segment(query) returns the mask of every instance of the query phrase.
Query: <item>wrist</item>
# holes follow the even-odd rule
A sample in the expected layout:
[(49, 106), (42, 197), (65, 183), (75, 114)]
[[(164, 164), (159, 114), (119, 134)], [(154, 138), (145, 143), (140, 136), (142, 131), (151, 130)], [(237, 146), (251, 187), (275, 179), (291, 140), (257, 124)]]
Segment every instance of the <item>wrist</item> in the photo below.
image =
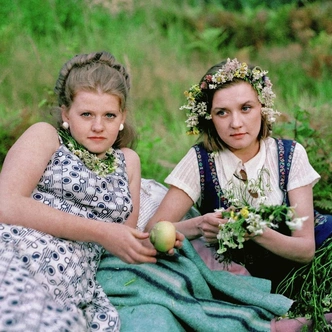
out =
[(203, 232), (202, 226), (204, 223), (205, 216), (203, 215), (200, 216), (196, 218), (195, 233), (196, 236), (203, 236), (204, 234), (204, 230)]
[(112, 227), (112, 223), (108, 223), (97, 221), (96, 222), (91, 228), (88, 232), (90, 238), (89, 241), (92, 242), (102, 245), (103, 241), (104, 243), (103, 239), (109, 232), (110, 231), (105, 229), (106, 226), (111, 227)]
[(204, 216), (199, 216), (196, 221), (195, 230), (196, 228), (197, 233), (202, 234), (202, 227), (201, 227), (203, 223), (204, 219)]

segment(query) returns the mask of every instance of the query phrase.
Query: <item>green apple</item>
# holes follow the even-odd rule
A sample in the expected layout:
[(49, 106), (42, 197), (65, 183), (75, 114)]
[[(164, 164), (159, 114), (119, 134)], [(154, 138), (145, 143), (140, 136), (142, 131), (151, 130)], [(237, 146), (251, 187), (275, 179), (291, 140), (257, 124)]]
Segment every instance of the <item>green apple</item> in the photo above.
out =
[(174, 247), (174, 246), (176, 239), (176, 231), (175, 227), (172, 222), (166, 221), (158, 221), (151, 230), (150, 233), (150, 240), (151, 242), (154, 246), (156, 250), (162, 252), (166, 252)]

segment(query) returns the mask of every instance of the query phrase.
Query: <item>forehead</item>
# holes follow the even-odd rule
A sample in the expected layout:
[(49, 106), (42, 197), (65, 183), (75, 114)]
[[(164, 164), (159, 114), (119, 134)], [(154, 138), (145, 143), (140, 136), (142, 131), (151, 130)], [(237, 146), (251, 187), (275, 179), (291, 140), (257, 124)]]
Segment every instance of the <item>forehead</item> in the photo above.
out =
[(73, 101), (73, 105), (79, 105), (89, 107), (97, 107), (110, 108), (108, 107), (115, 108), (119, 108), (120, 106), (120, 98), (117, 96), (112, 94), (106, 93), (99, 91), (89, 91), (81, 90), (76, 93)]
[(256, 91), (249, 82), (241, 81), (243, 82), (238, 82), (234, 84), (220, 89), (216, 91), (213, 97), (212, 103), (214, 106), (222, 104), (226, 104), (241, 103), (249, 101), (256, 102), (258, 101), (258, 95)]

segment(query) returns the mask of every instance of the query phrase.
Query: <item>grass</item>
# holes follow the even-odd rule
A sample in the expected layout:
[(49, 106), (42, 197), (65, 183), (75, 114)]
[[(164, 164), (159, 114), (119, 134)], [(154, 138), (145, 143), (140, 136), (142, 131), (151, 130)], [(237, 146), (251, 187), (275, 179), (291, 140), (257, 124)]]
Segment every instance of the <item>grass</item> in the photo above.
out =
[[(195, 1), (170, 1), (166, 4), (161, 0), (121, 1), (89, 1), (67, 0), (67, 6), (62, 6), (59, 0), (19, 0), (10, 1), (0, 0), (0, 110), (4, 120), (0, 125), (0, 165), (5, 152), (23, 130), (37, 120), (50, 120), (48, 105), (53, 101), (51, 91), (63, 63), (76, 54), (106, 49), (128, 68), (132, 76), (131, 105), (132, 116), (140, 136), (137, 148), (142, 164), (142, 176), (162, 182), (167, 175), (195, 141), (194, 137), (185, 136), (185, 114), (178, 109), (185, 101), (183, 92), (199, 80), (209, 67), (228, 57), (251, 62), (268, 70), (277, 95), (277, 109), (283, 113), (275, 129), (275, 135), (294, 138), (309, 146), (311, 161), (315, 167), (317, 157), (312, 146), (325, 140), (324, 146), (320, 147), (319, 155), (327, 162), (325, 170), (317, 164), (323, 172), (324, 182), (315, 194), (318, 199), (327, 199), (328, 185), (331, 181), (331, 154), (332, 138), (329, 128), (329, 106), (332, 96), (331, 68), (324, 62), (317, 67), (314, 60), (325, 49), (328, 54), (332, 36), (318, 31), (309, 43), (290, 35), (289, 13), (295, 8), (291, 3), (271, 11), (267, 8), (246, 8), (237, 19), (239, 23), (238, 29), (213, 26), (211, 16), (222, 14), (214, 1), (210, 7), (204, 7), (203, 2)], [(267, 31), (256, 38), (257, 28), (257, 17), (269, 16)], [(298, 121), (299, 109), (309, 113), (309, 119)], [(243, 33), (242, 29), (250, 29), (252, 36)], [(248, 45), (248, 38), (253, 38), (252, 44)], [(302, 132), (294, 130), (302, 125)], [(257, 43), (264, 35), (269, 37)], [(270, 32), (279, 31), (274, 36)], [(251, 19), (242, 20), (245, 16)], [(332, 209), (332, 204), (326, 203)]]

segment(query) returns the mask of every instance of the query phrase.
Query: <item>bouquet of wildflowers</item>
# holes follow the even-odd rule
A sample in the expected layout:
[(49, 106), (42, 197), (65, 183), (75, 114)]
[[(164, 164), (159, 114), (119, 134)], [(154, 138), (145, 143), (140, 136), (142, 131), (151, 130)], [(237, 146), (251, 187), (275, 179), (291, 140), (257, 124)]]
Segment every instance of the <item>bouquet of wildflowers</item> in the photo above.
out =
[(283, 221), (292, 231), (301, 228), (303, 223), (308, 217), (296, 218), (294, 208), (286, 205), (265, 205), (266, 198), (265, 191), (270, 190), (268, 181), (269, 175), (267, 168), (259, 171), (258, 179), (254, 180), (247, 180), (245, 170), (240, 171), (241, 177), (234, 175), (239, 181), (233, 181), (229, 182), (226, 189), (223, 189), (223, 195), (228, 201), (231, 208), (227, 209), (221, 208), (214, 211), (221, 213), (223, 219), (228, 219), (228, 222), (219, 225), (219, 232), (217, 236), (219, 247), (217, 254), (225, 254), (228, 249), (242, 249), (247, 235), (255, 236), (262, 234), (267, 227), (277, 229), (279, 223)]
[[(231, 258), (228, 252), (229, 249), (239, 249), (243, 248), (246, 236), (262, 234), (267, 227), (277, 229), (280, 222), (284, 222), (292, 230), (300, 229), (307, 217), (296, 217), (294, 208), (286, 205), (266, 205), (266, 193), (269, 189), (269, 171), (263, 168), (259, 173), (257, 180), (248, 180), (244, 170), (240, 170), (239, 174), (234, 174), (235, 180), (228, 183), (226, 189), (223, 189), (223, 195), (228, 201), (231, 208), (227, 209), (222, 208), (217, 209), (228, 222), (219, 226), (220, 230), (217, 236), (219, 244), (218, 254), (223, 256), (223, 261), (227, 264)], [(317, 250), (314, 258), (311, 262), (292, 271), (278, 286), (276, 292), (293, 299), (294, 303), (284, 318), (293, 318), (304, 317), (312, 320), (312, 331), (316, 332), (325, 331), (332, 331), (332, 323), (326, 320), (324, 314), (332, 312), (332, 238), (325, 241), (321, 248)]]
[(222, 208), (215, 210), (221, 212), (223, 219), (228, 219), (227, 223), (218, 225), (220, 229), (217, 237), (219, 244), (218, 254), (222, 254), (229, 249), (241, 249), (245, 240), (246, 235), (249, 234), (254, 236), (257, 235), (262, 234), (265, 228), (278, 228), (278, 222), (285, 221), (287, 226), (292, 230), (300, 229), (305, 218), (294, 218), (294, 209), (285, 205), (279, 205), (269, 206), (262, 204), (258, 208), (246, 206), (226, 210)]

